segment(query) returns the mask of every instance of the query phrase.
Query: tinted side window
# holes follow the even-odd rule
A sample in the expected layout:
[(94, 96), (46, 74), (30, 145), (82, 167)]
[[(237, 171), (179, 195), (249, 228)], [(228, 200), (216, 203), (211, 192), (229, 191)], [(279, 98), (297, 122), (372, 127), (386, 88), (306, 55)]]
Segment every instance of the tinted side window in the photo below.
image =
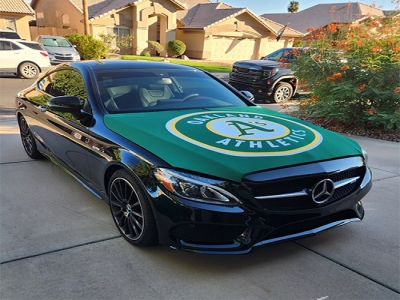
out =
[(74, 70), (61, 70), (51, 74), (51, 81), (50, 86), (51, 87), (47, 86), (46, 91), (53, 96), (75, 96), (79, 98), (83, 105), (87, 98), (86, 88), (85, 87), (83, 78), (80, 73)]
[(0, 41), (0, 51), (3, 51), (12, 50), (11, 43), (7, 41)]
[(23, 49), (21, 47), (11, 42), (11, 43), (12, 50), (16, 50)]
[(7, 41), (0, 41), (0, 51), (17, 50), (22, 48), (17, 45), (11, 42)]
[(44, 50), (39, 44), (33, 43), (21, 42), (19, 42), (25, 46), (35, 50)]
[(20, 36), (15, 32), (0, 32), (0, 38), (16, 39), (20, 39)]

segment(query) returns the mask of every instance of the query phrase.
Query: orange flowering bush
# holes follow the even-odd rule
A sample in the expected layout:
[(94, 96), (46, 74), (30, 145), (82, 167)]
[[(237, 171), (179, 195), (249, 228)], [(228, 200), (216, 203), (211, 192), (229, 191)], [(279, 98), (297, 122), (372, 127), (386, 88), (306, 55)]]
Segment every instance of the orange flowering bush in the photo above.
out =
[(308, 33), (304, 40), (305, 46), (310, 46), (309, 51), (292, 62), (292, 68), (296, 73), (297, 77), (305, 79), (305, 84), (312, 90), (310, 101), (304, 101), (301, 106), (301, 110), (309, 115), (326, 117), (330, 120), (335, 120), (359, 126), (369, 123), (378, 125), (383, 124), (388, 129), (397, 127), (400, 131), (400, 17), (388, 17), (376, 18), (370, 17), (358, 23), (348, 24), (331, 24), (324, 28), (319, 29), (309, 28)]

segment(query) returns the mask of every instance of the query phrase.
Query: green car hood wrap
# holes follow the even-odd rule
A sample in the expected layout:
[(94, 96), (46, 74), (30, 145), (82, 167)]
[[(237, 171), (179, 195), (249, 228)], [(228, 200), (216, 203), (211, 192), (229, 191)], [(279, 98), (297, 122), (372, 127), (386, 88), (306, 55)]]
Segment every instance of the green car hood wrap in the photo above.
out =
[(240, 182), (243, 176), (260, 171), (288, 166), (352, 156), (362, 156), (362, 151), (357, 143), (345, 137), (283, 114), (272, 111), (259, 106), (251, 107), (215, 108), (204, 109), (142, 112), (124, 114), (111, 114), (104, 117), (105, 124), (110, 130), (139, 145), (161, 158), (173, 167), (210, 175), (232, 181)]

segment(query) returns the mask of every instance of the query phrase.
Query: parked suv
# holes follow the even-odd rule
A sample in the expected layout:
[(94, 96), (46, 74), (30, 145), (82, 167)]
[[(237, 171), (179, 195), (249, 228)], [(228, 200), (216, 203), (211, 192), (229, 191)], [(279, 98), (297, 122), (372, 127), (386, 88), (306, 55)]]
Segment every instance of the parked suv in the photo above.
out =
[(0, 38), (13, 39), (21, 39), (21, 38), (18, 33), (11, 29), (7, 28), (0, 28)]
[(229, 78), (229, 83), (237, 89), (250, 91), (254, 95), (256, 99), (269, 99), (277, 103), (289, 100), (296, 92), (298, 81), (294, 73), (288, 66), (291, 61), (296, 58), (297, 54), (301, 54), (304, 50), (304, 48), (293, 48), (283, 48), (275, 51), (268, 55), (263, 57), (259, 60), (251, 60), (239, 61), (234, 63)]
[(0, 38), (0, 72), (13, 73), (28, 79), (37, 77), (42, 72), (46, 71), (51, 66), (48, 54), (38, 43), (22, 40)]
[(68, 40), (63, 37), (59, 36), (39, 35), (35, 40), (48, 52), (51, 64), (54, 65), (61, 63), (69, 62), (80, 61), (80, 54), (76, 51), (75, 46), (71, 44)]

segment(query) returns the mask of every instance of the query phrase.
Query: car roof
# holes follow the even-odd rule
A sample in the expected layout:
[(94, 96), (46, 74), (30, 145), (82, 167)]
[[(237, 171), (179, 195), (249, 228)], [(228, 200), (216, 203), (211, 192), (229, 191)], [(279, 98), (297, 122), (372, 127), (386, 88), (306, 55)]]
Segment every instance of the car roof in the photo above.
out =
[(22, 39), (12, 39), (8, 38), (0, 37), (0, 40), (4, 40), (12, 42), (20, 43), (24, 43), (39, 44), (38, 42), (33, 41), (29, 41)]
[(120, 69), (132, 69), (130, 68), (139, 69), (147, 69), (184, 70), (196, 70), (196, 68), (191, 67), (187, 66), (167, 63), (161, 62), (148, 61), (126, 60), (113, 60), (96, 60), (75, 62), (70, 64), (73, 67), (85, 66), (90, 68), (95, 71), (117, 70)]

